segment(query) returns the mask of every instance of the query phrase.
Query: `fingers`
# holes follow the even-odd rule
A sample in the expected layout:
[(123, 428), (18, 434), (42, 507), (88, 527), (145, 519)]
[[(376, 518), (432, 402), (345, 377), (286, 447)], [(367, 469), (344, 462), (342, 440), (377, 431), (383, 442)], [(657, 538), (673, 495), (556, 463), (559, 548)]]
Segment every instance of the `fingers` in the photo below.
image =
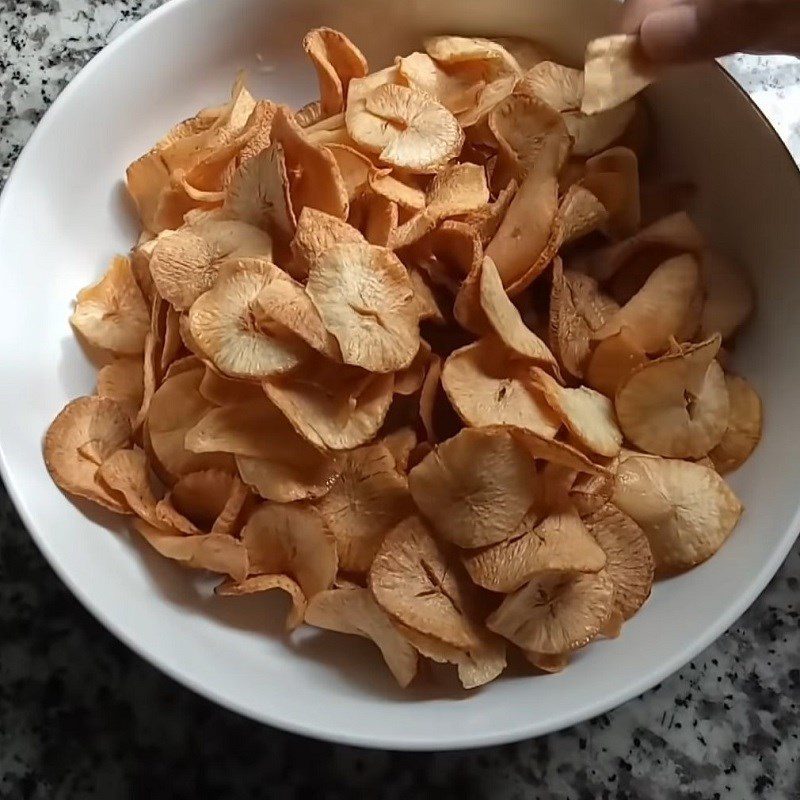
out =
[(673, 6), (691, 2), (691, 0), (627, 0), (624, 5), (621, 20), (621, 31), (624, 33), (638, 33), (644, 19), (651, 13)]

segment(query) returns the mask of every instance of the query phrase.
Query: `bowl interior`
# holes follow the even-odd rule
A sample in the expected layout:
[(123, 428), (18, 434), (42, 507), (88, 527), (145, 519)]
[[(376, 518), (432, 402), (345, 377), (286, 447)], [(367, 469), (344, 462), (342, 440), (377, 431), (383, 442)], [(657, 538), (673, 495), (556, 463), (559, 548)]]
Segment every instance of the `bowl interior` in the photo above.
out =
[(7, 288), (0, 297), (4, 359), (0, 363), (0, 438), (4, 478), (36, 542), (82, 601), (122, 639), (176, 678), (222, 704), (263, 721), (309, 735), (377, 747), (436, 749), (497, 743), (551, 731), (600, 712), (648, 688), (685, 662), (726, 628), (756, 596), (784, 558), (797, 530), (798, 494), (793, 459), (800, 441), (794, 410), (800, 363), (798, 251), (800, 247), (800, 181), (795, 165), (771, 129), (722, 71), (709, 66), (677, 71), (648, 92), (658, 125), (659, 158), (669, 176), (694, 180), (700, 188), (694, 212), (714, 243), (747, 265), (758, 288), (760, 311), (736, 348), (735, 364), (761, 391), (767, 412), (764, 439), (751, 461), (731, 480), (748, 508), (733, 536), (709, 563), (657, 586), (651, 600), (617, 641), (594, 644), (562, 674), (545, 678), (514, 673), (469, 696), (442, 684), (400, 692), (369, 642), (308, 630), (289, 643), (282, 634), (282, 598), (213, 599), (207, 582), (152, 555), (115, 518), (69, 503), (51, 483), (41, 459), (41, 438), (52, 418), (70, 398), (93, 391), (95, 373), (72, 335), (67, 319), (75, 292), (100, 274), (113, 253), (128, 250), (137, 232), (121, 180), (126, 165), (147, 149), (171, 124), (225, 98), (237, 69), (249, 69), (254, 94), (299, 105), (316, 96), (315, 76), (298, 46), (307, 28), (322, 24), (341, 28), (355, 39), (377, 67), (418, 46), (426, 34), (445, 32), (530, 35), (579, 64), (585, 40), (608, 30), (617, 9), (615, 3), (583, 0), (515, 0), (500, 4), (476, 0), (387, 0), (378, 4), (369, 0), (174, 0), (108, 49), (72, 84), (38, 130), (14, 172), (0, 205), (0, 272)]

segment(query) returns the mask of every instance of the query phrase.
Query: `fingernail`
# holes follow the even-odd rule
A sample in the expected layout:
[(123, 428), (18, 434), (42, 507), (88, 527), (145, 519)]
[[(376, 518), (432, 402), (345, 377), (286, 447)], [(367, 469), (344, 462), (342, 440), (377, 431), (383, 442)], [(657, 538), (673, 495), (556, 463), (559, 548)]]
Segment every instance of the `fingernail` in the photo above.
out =
[(650, 13), (642, 22), (640, 33), (641, 44), (646, 55), (656, 61), (680, 61), (692, 58), (699, 31), (697, 8), (693, 5), (678, 5)]

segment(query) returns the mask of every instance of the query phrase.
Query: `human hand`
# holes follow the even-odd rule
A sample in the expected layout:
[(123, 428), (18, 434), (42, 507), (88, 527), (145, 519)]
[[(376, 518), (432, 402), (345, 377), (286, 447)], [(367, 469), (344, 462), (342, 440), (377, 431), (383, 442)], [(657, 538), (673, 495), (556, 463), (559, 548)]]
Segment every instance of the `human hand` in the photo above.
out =
[(627, 33), (639, 33), (644, 52), (655, 62), (685, 62), (706, 59), (741, 51), (748, 52), (800, 54), (800, 0), (627, 0), (623, 11), (622, 30)]

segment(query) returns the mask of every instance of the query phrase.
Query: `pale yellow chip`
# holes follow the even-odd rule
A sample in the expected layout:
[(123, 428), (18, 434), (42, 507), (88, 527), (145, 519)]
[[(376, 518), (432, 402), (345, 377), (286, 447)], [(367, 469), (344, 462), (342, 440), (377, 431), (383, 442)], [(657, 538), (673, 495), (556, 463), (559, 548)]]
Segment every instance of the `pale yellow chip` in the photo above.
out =
[(149, 327), (150, 317), (147, 305), (133, 274), (130, 259), (117, 256), (102, 279), (95, 285), (82, 289), (78, 294), (75, 308), (70, 319), (72, 325), (90, 345), (118, 355), (137, 355), (144, 351), (145, 338)]
[(368, 589), (357, 587), (331, 589), (319, 593), (312, 598), (305, 613), (305, 622), (310, 625), (342, 633), (361, 636), (374, 642), (381, 652), (387, 665), (401, 687), (406, 688), (416, 675), (418, 658), (416, 651), (393, 624), (390, 618), (375, 601)]
[(462, 547), (479, 547), (502, 541), (510, 537), (519, 526), (538, 496), (538, 485), (534, 459), (522, 444), (505, 429), (463, 429), (454, 437), (440, 444), (409, 473), (409, 487), (419, 509), (431, 522), (440, 536)]
[(189, 313), (190, 330), (195, 343), (218, 370), (229, 377), (247, 379), (258, 379), (288, 371), (298, 366), (306, 356), (308, 349), (305, 343), (281, 325), (273, 324), (267, 319), (262, 322), (256, 318), (259, 296), (271, 282), (287, 279), (286, 274), (272, 263), (258, 259), (237, 259), (226, 263), (212, 289), (208, 291), (193, 304)]
[(369, 443), (382, 426), (393, 397), (394, 376), (390, 373), (372, 375), (360, 369), (320, 360), (309, 363), (291, 375), (268, 378), (263, 385), (267, 395), (284, 414), (298, 433), (315, 446), (324, 449), (347, 450)]
[(167, 532), (154, 527), (141, 520), (135, 520), (134, 526), (147, 542), (162, 556), (178, 562), (184, 566), (228, 575), (236, 581), (241, 581), (246, 577), (248, 568), (247, 552), (241, 541), (231, 536), (219, 534), (203, 534), (189, 536)]
[(686, 325), (687, 319), (692, 313), (693, 302), (701, 290), (701, 276), (698, 262), (691, 254), (665, 260), (647, 279), (643, 287), (593, 335), (595, 339), (601, 340), (618, 333), (624, 328), (628, 329), (629, 334), (645, 352), (652, 353), (659, 352), (668, 346), (670, 337), (680, 336)]
[(127, 412), (132, 422), (135, 420), (142, 403), (144, 392), (143, 362), (136, 358), (117, 358), (100, 369), (97, 380), (97, 392), (98, 396), (107, 398), (116, 402)]
[(153, 396), (147, 417), (147, 433), (151, 455), (155, 462), (154, 467), (161, 478), (174, 482), (180, 475), (212, 468), (221, 468), (233, 473), (235, 468), (232, 455), (220, 453), (195, 454), (187, 450), (184, 443), (186, 434), (213, 406), (199, 394), (199, 387), (205, 371), (201, 366), (167, 377)]
[(307, 33), (303, 41), (303, 49), (311, 59), (317, 73), (320, 87), (321, 109), (324, 115), (331, 115), (343, 111), (350, 81), (354, 78), (362, 78), (368, 73), (367, 62), (360, 50), (341, 32), (328, 28), (315, 28)]
[(358, 101), (357, 108), (351, 108), (352, 98), (348, 104), (347, 129), (351, 137), (365, 150), (378, 154), (381, 162), (416, 172), (432, 172), (459, 154), (464, 141), (464, 135), (455, 116), (430, 95), (404, 86), (384, 83), (371, 90)]
[(546, 654), (560, 654), (576, 650), (595, 638), (610, 615), (612, 609), (614, 584), (605, 570), (595, 573), (573, 573), (553, 570), (541, 573), (513, 594), (507, 596), (499, 607), (487, 618), (487, 626), (525, 650)]
[(212, 220), (198, 222), (180, 229), (162, 234), (157, 241), (150, 263), (150, 271), (159, 294), (178, 310), (188, 310), (202, 294), (212, 288), (218, 278), (221, 267), (228, 259), (239, 258), (262, 257), (268, 261), (272, 258), (272, 244), (270, 236), (264, 231), (245, 222), (234, 220)]
[(331, 586), (335, 577), (338, 563), (336, 541), (318, 511), (312, 506), (301, 503), (288, 504), (264, 503), (250, 517), (241, 534), (241, 539), (248, 553), (250, 574), (284, 574), (297, 581), (307, 599)]
[(591, 350), (591, 339), (616, 313), (619, 308), (615, 302), (600, 291), (597, 282), (587, 275), (563, 269), (561, 260), (557, 258), (554, 263), (550, 305), (550, 345), (565, 370), (576, 377), (583, 377)]
[(338, 340), (344, 362), (373, 372), (386, 373), (406, 368), (420, 349), (419, 320), (414, 303), (414, 292), (406, 269), (395, 255), (387, 249), (364, 244), (344, 244), (332, 247), (317, 261), (309, 274), (307, 292), (320, 314), (327, 329)]
[(226, 581), (216, 587), (215, 592), (218, 596), (235, 597), (263, 593), (277, 588), (289, 595), (292, 605), (286, 619), (286, 629), (291, 631), (299, 627), (304, 620), (308, 604), (307, 600), (298, 584), (288, 576), (282, 575), (258, 575), (247, 577), (238, 581), (232, 580)]
[(762, 429), (762, 405), (760, 397), (752, 386), (744, 379), (735, 375), (726, 375), (725, 379), (730, 405), (730, 412), (727, 427), (720, 443), (709, 452), (709, 456), (718, 472), (724, 474), (740, 467), (750, 456), (761, 439)]
[(584, 71), (584, 90), (581, 109), (585, 114), (595, 114), (617, 107), (640, 92), (656, 79), (656, 70), (644, 55), (637, 35), (615, 34), (592, 40), (587, 44)]
[(129, 513), (128, 504), (107, 489), (96, 480), (98, 467), (116, 451), (129, 446), (131, 435), (130, 420), (124, 409), (112, 400), (95, 396), (78, 398), (67, 405), (50, 425), (44, 439), (44, 453), (45, 463), (52, 478), (59, 488), (72, 496), (90, 500), (119, 513)]
[(377, 443), (341, 454), (338, 464), (340, 473), (331, 486), (330, 491), (315, 504), (337, 540), (340, 568), (348, 572), (366, 573), (386, 533), (414, 510), (406, 478), (397, 471), (394, 457), (383, 444)]
[(453, 352), (445, 361), (441, 377), (442, 385), (454, 409), (465, 423), (474, 427), (509, 425), (532, 431), (546, 438), (553, 438), (561, 425), (559, 417), (550, 407), (529, 375), (529, 366), (511, 359), (495, 339), (486, 338)]
[(647, 538), (636, 523), (612, 504), (608, 503), (584, 519), (586, 526), (606, 555), (605, 569), (614, 584), (613, 606), (625, 621), (632, 617), (650, 596), (654, 574), (654, 561)]
[(740, 518), (743, 508), (735, 494), (715, 470), (693, 462), (634, 455), (630, 455), (621, 461), (616, 477), (612, 502), (640, 526), (648, 538), (658, 573), (670, 573), (690, 568), (712, 556), (724, 542)]
[(609, 398), (585, 386), (574, 388), (564, 387), (550, 375), (540, 368), (534, 368), (532, 372), (533, 381), (547, 401), (582, 447), (606, 457), (613, 457), (620, 452), (623, 438), (615, 417), (614, 405)]
[(721, 340), (717, 335), (702, 343), (684, 347), (678, 352), (664, 356), (641, 366), (632, 372), (617, 390), (615, 406), (620, 426), (627, 439), (640, 449), (652, 454), (675, 458), (701, 458), (720, 443), (728, 426), (730, 411), (728, 392), (723, 372), (715, 358)]
[(540, 521), (535, 514), (529, 513), (508, 540), (477, 550), (467, 551), (462, 556), (462, 560), (473, 581), (486, 589), (507, 594), (517, 590), (541, 572), (549, 570), (562, 570), (580, 572), (597, 572), (606, 565), (606, 557), (574, 510), (564, 510), (550, 515)]

